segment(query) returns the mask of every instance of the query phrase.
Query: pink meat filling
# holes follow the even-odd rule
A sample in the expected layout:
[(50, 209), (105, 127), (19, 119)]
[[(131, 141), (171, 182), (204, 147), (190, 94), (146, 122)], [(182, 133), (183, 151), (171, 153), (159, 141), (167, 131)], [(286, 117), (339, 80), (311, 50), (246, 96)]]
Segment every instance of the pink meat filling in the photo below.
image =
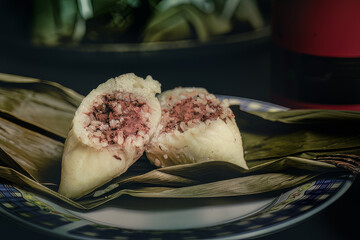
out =
[(162, 132), (170, 132), (174, 130), (180, 130), (178, 131), (183, 132), (188, 128), (196, 125), (201, 122), (205, 122), (208, 120), (215, 120), (219, 118), (223, 120), (229, 116), (228, 113), (221, 104), (220, 100), (213, 95), (209, 94), (200, 94), (202, 95), (189, 96), (189, 97), (183, 95), (183, 99), (176, 101), (173, 105), (162, 108), (162, 123), (163, 127)]
[(86, 127), (87, 130), (91, 132), (93, 137), (98, 138), (100, 143), (107, 145), (117, 144), (122, 143), (126, 140), (128, 136), (142, 136), (148, 133), (149, 129), (149, 118), (145, 116), (149, 116), (150, 108), (145, 102), (137, 98), (132, 93), (125, 93), (117, 92), (112, 94), (107, 94), (101, 97), (101, 104), (95, 104), (92, 109), (92, 111), (88, 113), (91, 121)]

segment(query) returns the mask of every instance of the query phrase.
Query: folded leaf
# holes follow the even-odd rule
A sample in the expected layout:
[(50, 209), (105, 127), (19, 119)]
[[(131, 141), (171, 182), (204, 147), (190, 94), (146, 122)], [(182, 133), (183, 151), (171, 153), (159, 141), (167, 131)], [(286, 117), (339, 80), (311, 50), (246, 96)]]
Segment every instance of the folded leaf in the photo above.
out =
[(27, 129), (6, 120), (0, 118), (0, 157), (6, 164), (16, 170), (28, 175), (35, 180), (41, 183), (49, 183), (56, 184), (59, 182), (60, 178), (61, 158), (63, 150), (63, 144), (57, 141), (36, 132)]
[(0, 74), (0, 109), (3, 111), (15, 116), (19, 119), (60, 136), (66, 138), (68, 130), (75, 112), (83, 97), (72, 90), (55, 83), (31, 78), (27, 78), (5, 74)]
[(59, 184), (60, 165), (64, 142), (58, 140), (65, 137), (74, 113), (83, 96), (55, 83), (0, 74), (0, 155), (0, 177), (25, 188), (29, 188), (54, 199), (80, 209), (89, 209), (100, 205), (125, 194), (140, 197), (196, 198), (207, 197), (236, 196), (269, 192), (290, 188), (315, 178), (323, 174), (349, 174), (349, 170), (357, 174), (359, 165), (357, 161), (360, 154), (360, 130), (357, 125), (360, 117), (360, 112), (319, 110), (289, 110), (281, 112), (241, 112), (237, 106), (232, 108), (243, 138), (245, 158), (250, 169), (246, 170), (232, 163), (215, 161), (180, 165), (155, 169), (144, 156), (128, 169), (126, 173), (77, 201), (73, 201), (56, 192)]
[(295, 124), (333, 124), (340, 123), (349, 122), (353, 124), (360, 121), (360, 114), (356, 111), (342, 111), (319, 109), (299, 109), (297, 110), (286, 111), (268, 112), (249, 112), (252, 114), (260, 117), (267, 120), (280, 122), (284, 123)]

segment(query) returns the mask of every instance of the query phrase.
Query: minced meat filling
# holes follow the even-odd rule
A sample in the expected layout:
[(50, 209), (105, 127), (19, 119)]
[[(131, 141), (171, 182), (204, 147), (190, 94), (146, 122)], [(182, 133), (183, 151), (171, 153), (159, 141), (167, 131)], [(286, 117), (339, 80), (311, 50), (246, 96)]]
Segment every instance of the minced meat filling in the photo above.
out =
[(115, 144), (122, 144), (127, 137), (131, 135), (138, 136), (142, 136), (148, 132), (149, 128), (148, 124), (149, 120), (148, 116), (150, 109), (148, 105), (144, 101), (140, 100), (130, 93), (124, 93), (118, 92), (111, 94), (107, 94), (101, 97), (101, 103), (93, 105), (92, 111), (88, 113), (90, 119), (90, 123), (86, 127), (89, 132), (91, 132), (93, 137), (98, 139), (101, 144), (105, 146)]
[(198, 95), (186, 97), (182, 96), (180, 100), (176, 101), (173, 105), (162, 108), (162, 117), (163, 127), (162, 132), (169, 132), (175, 130), (180, 130), (178, 131), (183, 132), (188, 128), (196, 125), (201, 122), (205, 122), (208, 120), (215, 120), (219, 118), (225, 120), (228, 113), (224, 113), (224, 108), (221, 104), (220, 100), (211, 94), (198, 94)]

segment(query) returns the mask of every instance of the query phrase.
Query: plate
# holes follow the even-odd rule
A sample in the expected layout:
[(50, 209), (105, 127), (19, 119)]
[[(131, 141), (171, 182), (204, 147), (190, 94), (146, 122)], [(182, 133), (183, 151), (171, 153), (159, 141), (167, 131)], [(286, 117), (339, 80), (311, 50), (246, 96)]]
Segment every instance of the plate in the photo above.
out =
[(270, 34), (270, 26), (264, 26), (264, 27), (255, 29), (251, 31), (228, 35), (229, 36), (222, 36), (214, 38), (205, 42), (197, 40), (180, 40), (172, 41), (150, 42), (136, 43), (94, 44), (90, 44), (68, 45), (53, 47), (41, 46), (36, 47), (41, 48), (47, 49), (51, 48), (64, 51), (65, 50), (79, 52), (93, 52), (100, 53), (98, 52), (109, 53), (124, 53), (155, 52), (164, 51), (181, 50), (190, 49), (192, 52), (195, 49), (211, 47), (224, 47), (228, 45), (241, 44), (245, 44), (250, 42), (259, 41), (269, 38)]
[[(320, 211), (335, 201), (347, 191), (354, 180), (354, 175), (347, 175), (325, 176), (286, 191), (273, 193), (238, 197), (191, 199), (175, 199), (137, 198), (128, 196), (122, 197), (90, 211), (85, 211), (69, 208), (35, 193), (5, 182), (0, 182), (0, 212), (21, 224), (51, 235), (62, 237), (81, 239), (208, 239), (243, 239), (265, 235), (286, 228), (307, 218)], [(222, 96), (218, 98), (230, 98), (232, 102), (238, 102), (243, 110), (277, 111), (286, 109), (277, 105), (251, 99)]]

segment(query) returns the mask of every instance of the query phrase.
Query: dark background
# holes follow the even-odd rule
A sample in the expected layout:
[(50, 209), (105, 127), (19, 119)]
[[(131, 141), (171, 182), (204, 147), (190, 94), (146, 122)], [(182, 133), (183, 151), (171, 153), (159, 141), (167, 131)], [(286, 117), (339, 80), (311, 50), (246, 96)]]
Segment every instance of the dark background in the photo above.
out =
[(9, 73), (43, 79), (60, 83), (85, 95), (99, 84), (110, 78), (124, 73), (133, 72), (137, 75), (144, 77), (149, 74), (162, 83), (162, 91), (178, 86), (199, 86), (208, 88), (209, 92), (268, 100), (269, 96), (269, 79), (270, 74), (269, 63), (269, 52), (270, 46), (269, 37), (263, 38), (251, 37), (257, 39), (252, 41), (244, 40), (240, 43), (226, 44), (209, 44), (199, 47), (174, 50), (139, 52), (104, 52), (100, 50), (86, 51), (74, 48), (58, 47), (54, 48), (44, 47), (36, 47), (31, 44), (31, 1), (17, 0), (13, 1), (5, 0), (0, 3), (0, 31), (1, 35), (0, 42), (0, 72)]
[[(251, 41), (244, 41), (232, 44), (203, 46), (197, 48), (152, 52), (115, 53), (107, 52), (86, 52), (73, 49), (52, 49), (32, 46), (28, 40), (29, 36), (27, 24), (30, 5), (28, 1), (0, 1), (0, 72), (25, 76), (57, 82), (78, 92), (85, 95), (99, 84), (110, 78), (124, 73), (133, 72), (140, 76), (152, 75), (154, 79), (161, 81), (163, 90), (179, 86), (198, 86), (207, 88), (210, 92), (221, 94), (252, 98), (271, 102), (271, 53), (273, 46), (269, 36)], [(297, 225), (282, 231), (258, 239), (320, 239), (334, 240), (354, 238), (358, 233), (357, 219), (360, 212), (358, 191), (360, 184), (358, 178), (348, 192), (332, 205), (321, 212)], [(23, 227), (0, 215), (0, 223), (1, 239), (49, 239), (48, 236)]]

